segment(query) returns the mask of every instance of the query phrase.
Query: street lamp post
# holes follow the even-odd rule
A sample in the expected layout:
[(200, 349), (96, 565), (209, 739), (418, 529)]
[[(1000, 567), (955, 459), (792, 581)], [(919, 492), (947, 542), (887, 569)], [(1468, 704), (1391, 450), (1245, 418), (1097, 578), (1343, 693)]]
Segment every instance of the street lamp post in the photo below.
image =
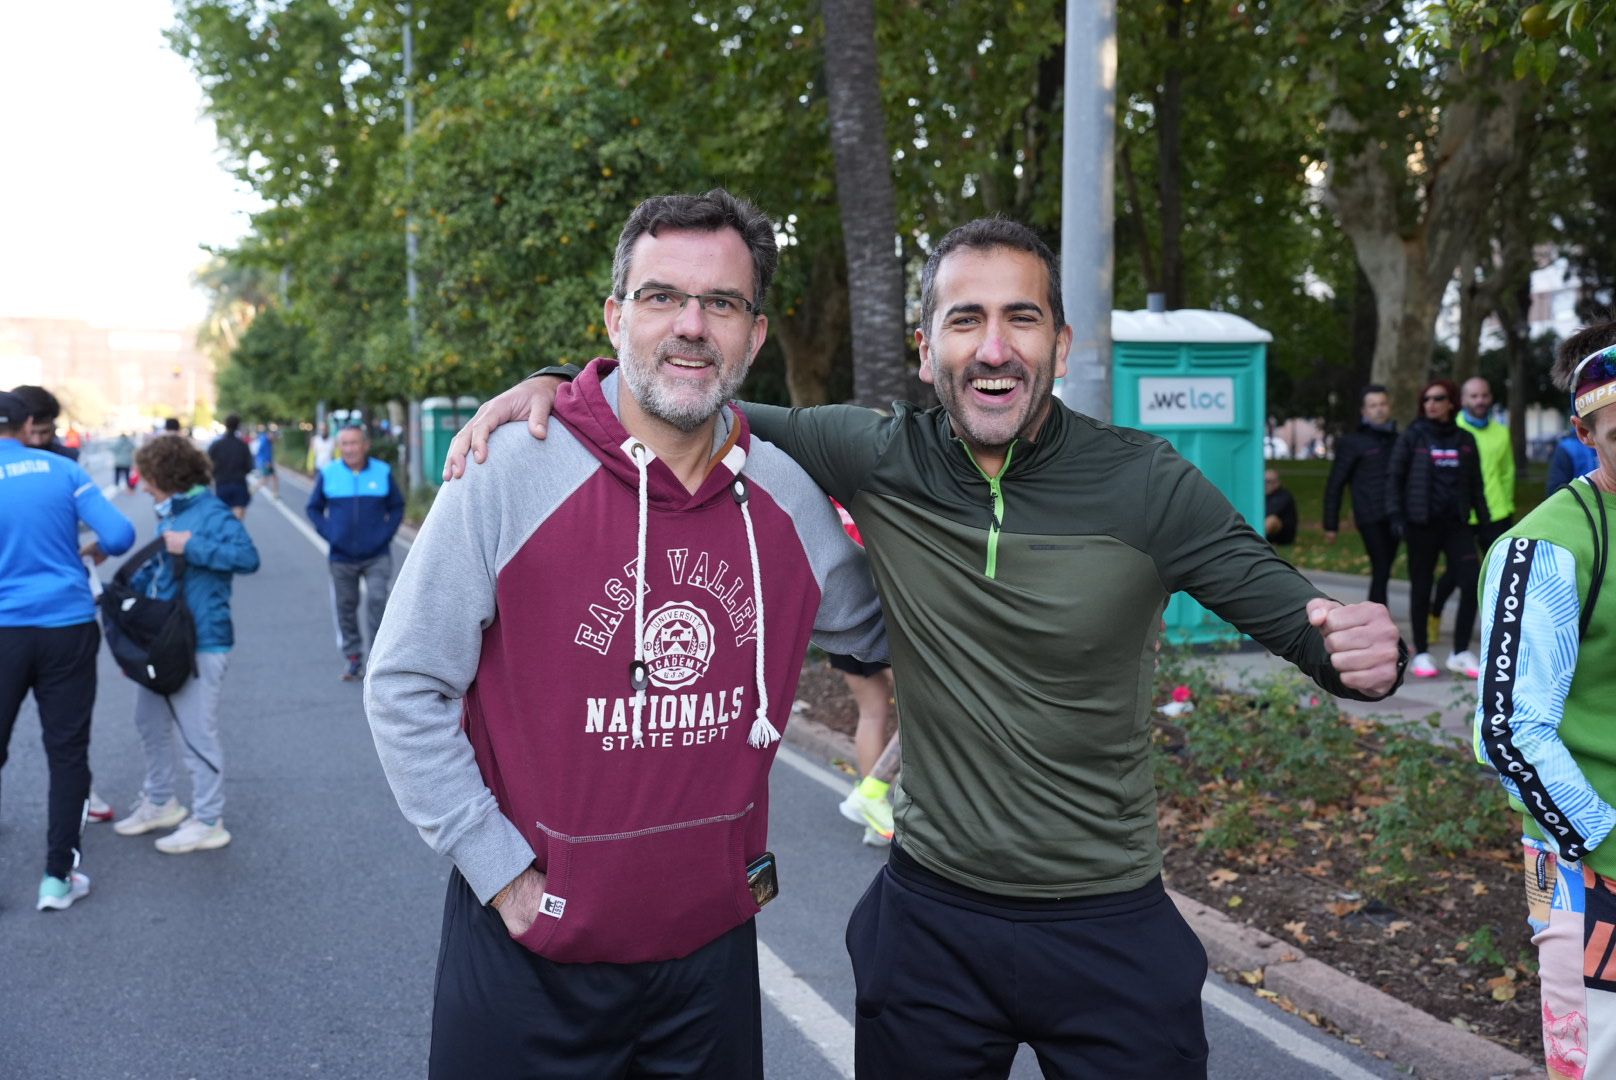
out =
[(1073, 341), (1060, 396), (1072, 409), (1104, 421), (1111, 420), (1111, 318), (1113, 274), (1113, 167), (1116, 61), (1116, 0), (1068, 0), (1063, 129), (1061, 265), (1065, 314), (1073, 329)]

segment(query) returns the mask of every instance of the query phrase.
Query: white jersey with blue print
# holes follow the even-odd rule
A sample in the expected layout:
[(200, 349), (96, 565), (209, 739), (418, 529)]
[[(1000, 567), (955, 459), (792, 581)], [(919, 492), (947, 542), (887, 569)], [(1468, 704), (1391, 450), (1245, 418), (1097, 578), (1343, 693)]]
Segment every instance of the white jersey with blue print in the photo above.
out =
[[(1544, 540), (1536, 540), (1523, 588), (1512, 581), (1506, 591), (1506, 576), (1518, 570), (1519, 562), (1513, 558), (1516, 541), (1506, 538), (1496, 545), (1487, 561), (1481, 608), (1482, 673), (1474, 724), (1478, 760), (1499, 763), (1501, 751), (1520, 762), (1516, 771), (1500, 768), (1500, 781), (1513, 799), (1531, 802), (1531, 790), (1542, 790), (1553, 811), (1564, 815), (1573, 832), (1583, 839), (1583, 851), (1597, 847), (1616, 825), (1616, 809), (1602, 799), (1590, 784), (1560, 735), (1564, 705), (1576, 670), (1579, 648), (1580, 600), (1575, 559), (1569, 550)], [(1501, 673), (1510, 690), (1503, 699), (1493, 689)], [(1496, 643), (1494, 631), (1499, 618), (1505, 620)], [(1499, 602), (1500, 592), (1506, 592), (1502, 611)], [(1544, 831), (1553, 842), (1553, 830)]]

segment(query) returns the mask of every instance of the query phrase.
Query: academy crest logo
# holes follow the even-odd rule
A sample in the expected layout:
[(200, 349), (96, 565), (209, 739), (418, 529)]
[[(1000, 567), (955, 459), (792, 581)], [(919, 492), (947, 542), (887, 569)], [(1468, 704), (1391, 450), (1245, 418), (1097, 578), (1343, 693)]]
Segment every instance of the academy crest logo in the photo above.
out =
[(701, 609), (688, 603), (675, 601), (664, 604), (651, 613), (645, 624), (644, 653), (650, 680), (661, 686), (671, 688), (681, 687), (705, 675), (714, 652), (714, 636), (711, 622)]

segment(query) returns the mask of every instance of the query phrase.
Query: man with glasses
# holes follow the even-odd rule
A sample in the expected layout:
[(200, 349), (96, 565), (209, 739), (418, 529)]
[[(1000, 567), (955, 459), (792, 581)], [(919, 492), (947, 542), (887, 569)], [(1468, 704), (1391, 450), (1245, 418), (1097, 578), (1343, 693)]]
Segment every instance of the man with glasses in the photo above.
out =
[[(941, 407), (923, 411), (899, 402), (891, 416), (847, 405), (794, 410), (746, 404), (746, 416), (789, 452), (858, 522), (883, 592), (904, 741), (891, 859), (853, 913), (847, 936), (857, 985), (856, 1062), (860, 1076), (1005, 1076), (1020, 1042), (1032, 1044), (1048, 1077), (1204, 1077), (1207, 1053), (1200, 1003), (1206, 955), (1162, 887), (1149, 733), (1154, 645), (1169, 594), (1182, 590), (1295, 664), (1330, 692), (1374, 701), (1395, 689), (1404, 652), (1384, 606), (1332, 602), (1271, 550), (1206, 478), (1159, 438), (1075, 414), (1052, 397), (1073, 337), (1063, 317), (1057, 259), (1029, 228), (987, 218), (952, 231), (933, 248), (921, 279), (920, 376), (935, 387)], [(552, 387), (541, 378), (486, 404), (452, 448), (447, 474), (458, 474), (468, 445), (483, 459), (488, 431), (523, 415), (537, 426)]]
[(617, 246), (603, 319), (619, 360), (595, 359), (558, 400), (551, 439), (537, 443), (516, 430), (502, 437), (499, 459), (440, 492), (401, 572), (371, 658), (365, 702), (380, 756), (401, 808), (432, 847), (453, 860), (436, 985), (430, 1068), (433, 1078), (511, 1076), (760, 1078), (763, 1074), (755, 914), (776, 888), (767, 841), (768, 773), (789, 714), (810, 634), (826, 649), (876, 662), (887, 658), (879, 607), (864, 557), (819, 489), (777, 449), (752, 438), (742, 415), (726, 407), (767, 335), (762, 305), (777, 261), (773, 224), (752, 205), (718, 190), (648, 199), (628, 217)]
[(1584, 328), (1560, 344), (1550, 379), (1571, 398), (1573, 432), (1596, 455), (1598, 468), (1558, 489), (1495, 543), (1487, 557), (1483, 580), (1481, 681), (1475, 720), (1478, 758), (1496, 767), (1513, 808), (1521, 813), (1528, 919), (1539, 960), (1545, 1062), (1551, 1079), (1616, 1076), (1616, 964), (1610, 951), (1616, 936), (1616, 846), (1609, 839), (1616, 817), (1616, 726), (1611, 723), (1611, 702), (1616, 699), (1616, 590), (1609, 596), (1610, 521), (1616, 517), (1616, 382), (1616, 321)]

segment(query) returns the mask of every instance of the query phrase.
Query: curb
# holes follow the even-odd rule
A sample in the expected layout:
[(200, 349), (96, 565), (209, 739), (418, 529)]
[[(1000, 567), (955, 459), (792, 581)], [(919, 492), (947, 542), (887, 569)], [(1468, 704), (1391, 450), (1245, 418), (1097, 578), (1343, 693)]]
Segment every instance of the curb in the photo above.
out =
[[(1169, 894), (1206, 949), (1210, 966), (1222, 974), (1259, 971), (1261, 986), (1294, 1004), (1299, 1010), (1314, 1013), (1426, 1080), (1523, 1080), (1542, 1076), (1542, 1066), (1519, 1054), (1423, 1012), (1306, 955), (1302, 949), (1232, 919), (1217, 910), (1170, 889)], [(798, 751), (821, 760), (855, 760), (851, 738), (799, 713), (788, 723), (782, 740)], [(1237, 976), (1229, 981), (1244, 987), (1247, 982)]]

